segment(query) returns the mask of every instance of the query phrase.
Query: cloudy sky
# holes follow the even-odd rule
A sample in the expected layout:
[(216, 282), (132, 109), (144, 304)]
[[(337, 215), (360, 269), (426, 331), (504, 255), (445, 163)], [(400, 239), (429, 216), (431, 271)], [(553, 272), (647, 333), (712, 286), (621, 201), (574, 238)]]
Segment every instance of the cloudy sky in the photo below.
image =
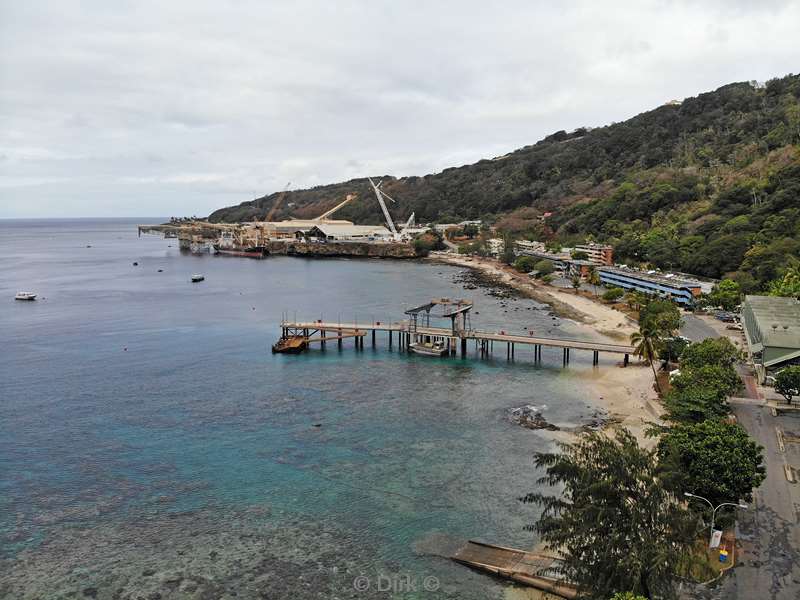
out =
[(622, 120), (675, 98), (695, 95), (733, 81), (760, 80), (800, 71), (800, 2), (584, 2), (560, 3), (525, 1), (266, 1), (0, 0), (0, 217), (137, 216), (198, 215), (291, 185), (299, 188), (371, 174), (424, 174), (498, 155), (533, 142), (554, 131)]

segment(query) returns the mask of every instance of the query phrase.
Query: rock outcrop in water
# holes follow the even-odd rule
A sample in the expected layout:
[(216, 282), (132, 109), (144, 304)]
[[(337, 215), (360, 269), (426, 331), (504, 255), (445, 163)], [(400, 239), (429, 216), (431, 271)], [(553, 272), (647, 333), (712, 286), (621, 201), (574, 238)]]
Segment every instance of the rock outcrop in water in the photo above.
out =
[(532, 405), (527, 405), (522, 407), (516, 408), (510, 410), (510, 417), (512, 421), (524, 427), (537, 430), (544, 429), (552, 431), (557, 431), (561, 429), (557, 426), (548, 422), (537, 407)]

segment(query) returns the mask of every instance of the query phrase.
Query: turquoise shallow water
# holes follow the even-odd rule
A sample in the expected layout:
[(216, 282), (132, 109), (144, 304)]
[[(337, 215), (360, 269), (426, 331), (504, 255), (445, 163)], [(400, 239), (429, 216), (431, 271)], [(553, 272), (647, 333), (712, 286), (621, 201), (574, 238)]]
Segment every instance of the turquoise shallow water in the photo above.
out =
[[(499, 584), (439, 558), (448, 544), (474, 537), (509, 545), (532, 546), (537, 540), (523, 528), (536, 514), (515, 499), (536, 486), (531, 454), (553, 447), (547, 433), (529, 431), (508, 422), (507, 409), (525, 404), (545, 405), (550, 422), (576, 424), (589, 413), (591, 400), (578, 375), (592, 368), (587, 357), (575, 357), (569, 370), (562, 370), (557, 350), (538, 367), (523, 350), (511, 366), (499, 350), (495, 360), (428, 359), (400, 353), (379, 335), (377, 347), (355, 352), (351, 342), (298, 356), (270, 355), (282, 312), (300, 317), (367, 321), (400, 319), (403, 308), (438, 296), (468, 296), (477, 302), (473, 325), (486, 329), (533, 330), (572, 337), (580, 334), (528, 300), (502, 302), (480, 290), (465, 290), (454, 279), (461, 270), (432, 263), (271, 258), (263, 261), (179, 254), (175, 241), (137, 235), (130, 221), (0, 222), (0, 337), (3, 341), (0, 387), (0, 533), (2, 548), (0, 592), (14, 598), (47, 590), (55, 594), (94, 588), (97, 597), (143, 586), (128, 570), (156, 555), (159, 570), (180, 570), (184, 578), (162, 597), (194, 597), (185, 587), (189, 571), (225, 567), (227, 591), (239, 589), (239, 597), (258, 597), (245, 583), (244, 571), (256, 588), (262, 577), (278, 577), (290, 597), (313, 597), (308, 588), (292, 588), (300, 558), (250, 568), (224, 554), (236, 544), (211, 536), (204, 543), (222, 547), (214, 566), (183, 564), (194, 551), (174, 556), (159, 546), (145, 556), (137, 538), (179, 522), (171, 539), (184, 541), (213, 521), (217, 537), (233, 529), (271, 528), (265, 540), (293, 532), (280, 551), (292, 555), (310, 551), (348, 563), (354, 572), (437, 576), (441, 586), (419, 597), (485, 597), (502, 593)], [(78, 539), (92, 548), (114, 548), (115, 563), (96, 565), (103, 557), (65, 557), (57, 549)], [(13, 302), (13, 294), (22, 288), (38, 292), (42, 298), (34, 303)], [(352, 593), (349, 574), (327, 584)], [(418, 593), (391, 589), (385, 596), (418, 597)], [(207, 275), (202, 285), (188, 282), (194, 271)], [(101, 577), (84, 564), (92, 561)]]

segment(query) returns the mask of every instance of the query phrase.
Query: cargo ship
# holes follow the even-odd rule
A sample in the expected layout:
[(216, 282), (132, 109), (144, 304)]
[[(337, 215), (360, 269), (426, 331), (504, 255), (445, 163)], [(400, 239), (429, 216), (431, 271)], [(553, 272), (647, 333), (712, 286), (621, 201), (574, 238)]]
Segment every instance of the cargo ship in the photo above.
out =
[(215, 245), (214, 247), (217, 253), (221, 255), (242, 256), (240, 257), (263, 258), (269, 254), (267, 248), (260, 246), (255, 246), (240, 248), (226, 248)]

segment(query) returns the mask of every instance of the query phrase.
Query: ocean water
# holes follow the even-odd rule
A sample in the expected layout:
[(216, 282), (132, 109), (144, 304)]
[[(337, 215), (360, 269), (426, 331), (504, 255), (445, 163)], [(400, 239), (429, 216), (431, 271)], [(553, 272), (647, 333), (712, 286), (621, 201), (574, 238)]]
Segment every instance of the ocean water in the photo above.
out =
[[(477, 357), (436, 359), (404, 354), (379, 334), (376, 347), (355, 351), (351, 340), (296, 356), (270, 354), (281, 316), (362, 322), (399, 320), (405, 308), (443, 295), (475, 300), (474, 327), (585, 338), (588, 334), (528, 299), (502, 300), (458, 282), (462, 269), (423, 261), (327, 260), (275, 257), (262, 260), (181, 254), (175, 240), (137, 235), (136, 220), (0, 221), (0, 597), (193, 598), (331, 598), (501, 598), (505, 585), (442, 558), (460, 541), (475, 538), (510, 546), (533, 547), (538, 540), (523, 527), (536, 519), (537, 509), (519, 504), (517, 497), (537, 487), (533, 453), (554, 448), (551, 433), (524, 429), (509, 421), (508, 409), (528, 404), (542, 406), (548, 421), (575, 426), (591, 413), (594, 401), (583, 376), (592, 371), (590, 357), (574, 356), (569, 369), (562, 369), (560, 351), (545, 352), (543, 365), (533, 365), (532, 350), (518, 349), (512, 365), (501, 347), (486, 361)], [(39, 293), (36, 303), (14, 302), (19, 289)], [(206, 281), (192, 285), (190, 275), (203, 272)]]

